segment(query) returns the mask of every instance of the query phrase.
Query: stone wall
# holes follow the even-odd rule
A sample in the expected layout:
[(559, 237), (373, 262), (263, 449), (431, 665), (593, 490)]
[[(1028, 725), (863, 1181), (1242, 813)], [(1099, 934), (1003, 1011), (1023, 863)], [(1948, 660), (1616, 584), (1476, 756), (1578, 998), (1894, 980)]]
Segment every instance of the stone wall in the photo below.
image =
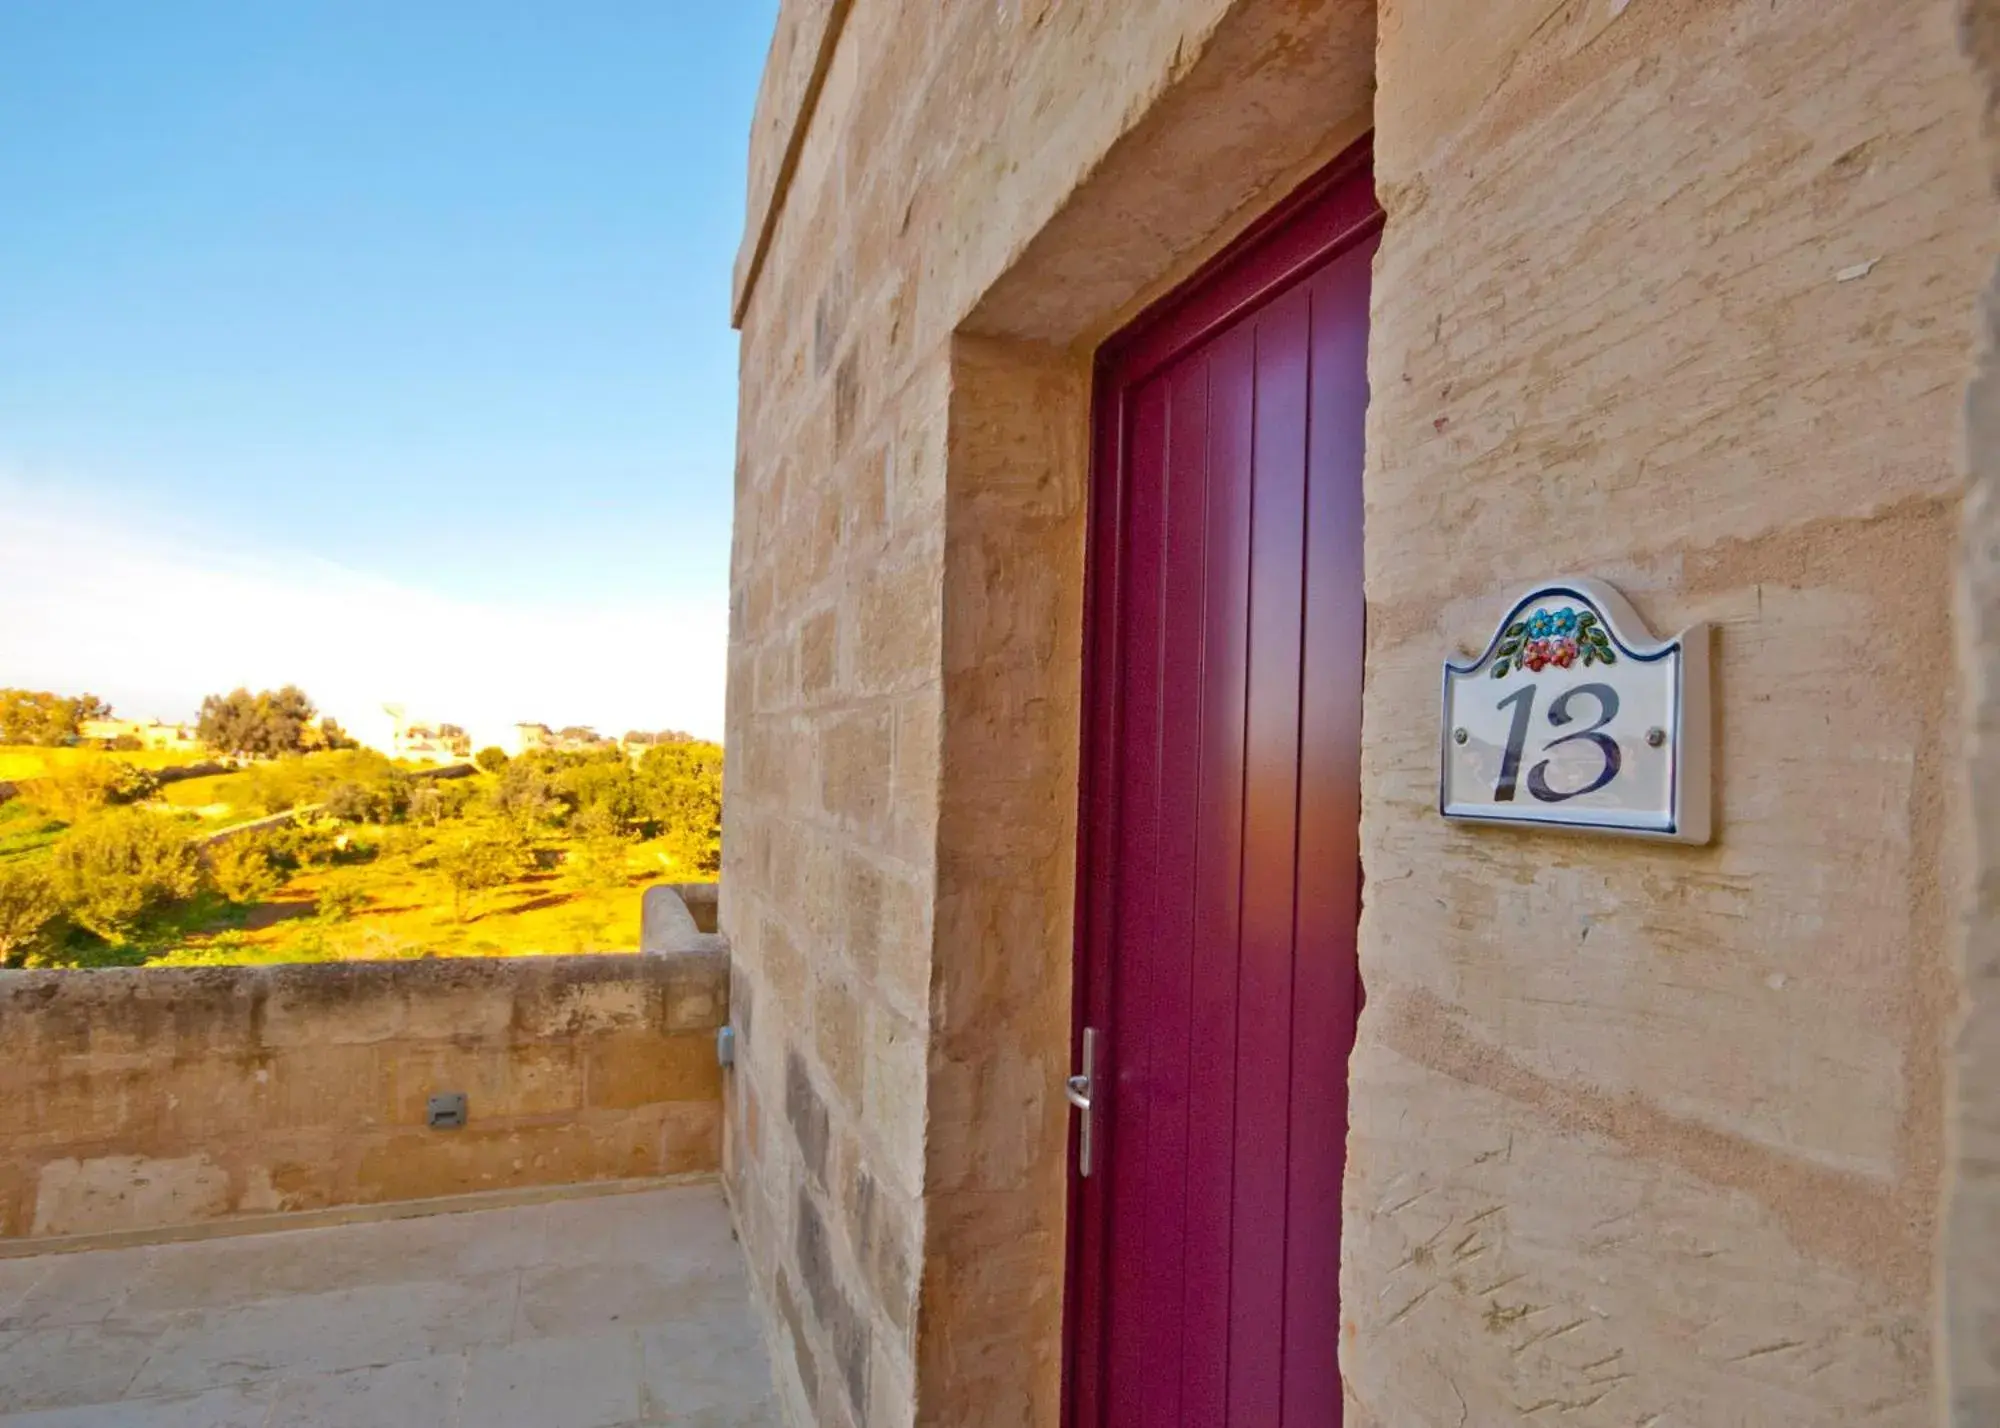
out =
[[(1356, 1054), (1344, 1245), (1345, 1365), (1357, 1423), (1445, 1422), (1541, 1409), (1575, 1422), (1934, 1422), (1936, 1245), (1962, 805), (1953, 616), (1962, 392), (1971, 369), (1973, 304), (1993, 260), (1992, 210), (1950, 4), (1812, 0), (1551, 7), (1516, 0), (1475, 6), (1385, 5), (1378, 63), (1378, 183), (1389, 218), (1376, 276), (1368, 437), (1363, 969), (1369, 995)], [(1693, 850), (1451, 828), (1434, 816), (1434, 705), (1439, 655), (1484, 641), (1496, 590), (1568, 569), (1609, 576), (1660, 631), (1714, 621), (1718, 759), (1716, 843)]]
[[(998, 7), (867, 0), (847, 6), (791, 1), (785, 7), (752, 140), (750, 223), (737, 273), (743, 341), (721, 926), (732, 942), (742, 1054), (731, 1121), (732, 1185), (793, 1423), (1054, 1423), (1059, 1401), (1065, 1119), (1057, 1089), (1067, 1056), (1084, 485), (1091, 346), (1297, 179), (1362, 131), (1373, 24), (1366, 6), (1184, 0), (1134, 7), (1014, 0)], [(1272, 122), (1246, 125), (1209, 102), (1223, 93), (1254, 98)], [(834, 38), (813, 63), (798, 52), (806, 34)]]
[[(1953, 1428), (1971, 1428), (2000, 1421), (2000, 279), (1989, 278), (1980, 313), (1981, 358), (1968, 400), (1967, 449), (1969, 476), (1961, 538), (1960, 653), (1968, 727), (1966, 791), (1972, 816), (1962, 954), (1966, 994), (1956, 1043), (1950, 1213), (1943, 1250), (1946, 1293), (1949, 1403)], [(1981, 90), (1988, 168), (2000, 192), (2000, 2), (1967, 0), (1962, 34)]]
[[(205, 968), (0, 973), (0, 1238), (154, 1230), (249, 1215), (373, 1204), (495, 1190), (716, 1170), (722, 1117), (714, 1030), (727, 1019), (727, 958), (714, 953)], [(464, 1091), (470, 1116), (463, 1130), (426, 1128), (428, 1095)]]
[[(744, 1057), (732, 1119), (734, 1195), (794, 1423), (1054, 1424), (1058, 1420), (1064, 1121), (1055, 1090), (1067, 1056), (1081, 545), (1091, 351), (1372, 122), (1388, 225), (1378, 262), (1369, 431), (1362, 1024), (1345, 1211), (1343, 1356), (1353, 1425), (1506, 1421), (1540, 1412), (1574, 1423), (1927, 1422), (1940, 1367), (1936, 1273), (1965, 802), (1953, 606), (1961, 486), (1956, 464), (1975, 301), (1993, 260), (1988, 173), (1974, 141), (1981, 98), (1958, 48), (1952, 0), (1480, 0), (1439, 4), (1173, 0), (1148, 6), (789, 2), (757, 126), (750, 228), (736, 293), (743, 331), (722, 928), (733, 938)], [(1718, 840), (1691, 850), (1443, 826), (1433, 808), (1437, 662), (1484, 639), (1501, 590), (1563, 570), (1610, 577), (1660, 631), (1717, 623)]]

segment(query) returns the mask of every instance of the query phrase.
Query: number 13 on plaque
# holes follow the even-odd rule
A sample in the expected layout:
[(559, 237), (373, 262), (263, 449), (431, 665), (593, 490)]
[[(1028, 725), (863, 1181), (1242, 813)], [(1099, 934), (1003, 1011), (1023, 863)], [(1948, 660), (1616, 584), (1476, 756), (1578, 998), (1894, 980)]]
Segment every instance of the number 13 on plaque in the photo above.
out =
[(1510, 603), (1484, 653), (1471, 663), (1445, 662), (1443, 686), (1439, 810), (1446, 818), (1705, 843), (1709, 838), (1709, 632), (1700, 624), (1659, 643), (1618, 591), (1599, 581), (1570, 578), (1533, 587)]

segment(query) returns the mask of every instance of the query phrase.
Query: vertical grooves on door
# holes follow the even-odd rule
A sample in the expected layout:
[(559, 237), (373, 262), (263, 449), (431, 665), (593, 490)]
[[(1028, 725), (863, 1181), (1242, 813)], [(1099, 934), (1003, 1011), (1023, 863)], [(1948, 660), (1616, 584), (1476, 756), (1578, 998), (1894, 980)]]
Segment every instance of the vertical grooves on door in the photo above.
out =
[(1073, 1181), (1071, 1324), (1064, 1358), (1072, 1428), (1333, 1428), (1340, 1422), (1339, 1224), (1352, 1022), (1362, 992), (1356, 958), (1359, 720), (1365, 611), (1360, 554), (1368, 267), (1380, 229), (1362, 144), (1217, 267), (1100, 353), (1086, 608), (1086, 711), (1077, 1023), (1102, 1029), (1098, 1157), (1092, 1179)]
[[(1159, 525), (1156, 551), (1154, 683), (1152, 863), (1154, 870), (1145, 931), (1154, 951), (1144, 959), (1148, 977), (1147, 1002), (1150, 1024), (1147, 1028), (1143, 1093), (1148, 1123), (1144, 1194), (1141, 1201), (1139, 1257), (1149, 1279), (1154, 1273), (1161, 1247), (1154, 1242), (1156, 1188), (1153, 1181), (1156, 1135), (1153, 1125), (1163, 1120), (1156, 1069), (1160, 1024), (1160, 934), (1163, 915), (1165, 844), (1169, 822), (1166, 807), (1169, 621), (1174, 500), (1173, 478), (1176, 420), (1171, 377), (1157, 379), (1162, 401), (1162, 433), (1158, 473)], [(1148, 1322), (1142, 1332), (1142, 1350), (1157, 1326)], [(1150, 1385), (1141, 1386), (1141, 1407), (1143, 1413)]]
[(1293, 938), (1298, 797), (1299, 655), (1307, 463), (1304, 429), (1309, 393), (1305, 370), (1309, 310), (1306, 291), (1297, 287), (1267, 304), (1255, 317), (1255, 422), (1253, 450), (1249, 705), (1246, 722), (1248, 765), (1242, 908), (1236, 1202), (1230, 1422), (1253, 1428), (1274, 1424), (1282, 1401), (1277, 1352), (1283, 1343), (1285, 1271), (1293, 1229), (1288, 1174), (1293, 1134), (1294, 1079), (1290, 1059), (1297, 1016)]
[(1224, 1281), (1225, 1319), (1230, 1326), (1223, 1346), (1223, 1370), (1225, 1426), (1234, 1406), (1235, 1241), (1238, 1230), (1240, 1171), (1240, 1107), (1245, 1084), (1242, 1068), (1244, 1040), (1242, 1021), (1243, 998), (1245, 893), (1250, 832), (1251, 760), (1250, 718), (1255, 659), (1254, 632), (1256, 605), (1255, 577), (1258, 494), (1256, 482), (1260, 388), (1258, 381), (1259, 335), (1253, 322), (1249, 337), (1250, 392), (1245, 481), (1248, 488), (1244, 577), (1244, 657), (1239, 722), (1244, 733), (1238, 770), (1238, 817), (1236, 923), (1234, 932), (1235, 986), (1233, 1015), (1235, 1024), (1234, 1071), (1229, 1168), (1232, 1266)]
[[(1313, 514), (1311, 457), (1313, 424), (1313, 333), (1316, 313), (1312, 291), (1308, 288), (1306, 298), (1305, 417), (1303, 435), (1304, 468), (1303, 475), (1297, 666), (1301, 673), (1294, 724), (1294, 776), (1290, 939), (1292, 978), (1295, 985), (1300, 954), (1299, 897), (1302, 874), (1301, 839), (1305, 789), (1306, 693), (1304, 678), (1308, 651)], [(1280, 1291), (1280, 1323), (1282, 1327), (1277, 1353), (1279, 1410), (1276, 1428), (1284, 1428), (1286, 1402), (1284, 1388), (1291, 1335), (1292, 1263), (1287, 1256)], [(1285, 1059), (1287, 1074), (1287, 1125), (1291, 1117), (1290, 1095), (1297, 1064), (1297, 1016), (1289, 1023)], [(1292, 1206), (1288, 1182), (1285, 1200), (1288, 1236)]]
[[(1196, 690), (1206, 687), (1209, 652), (1209, 631), (1206, 617), (1211, 591), (1209, 487), (1214, 478), (1213, 393), (1212, 363), (1205, 358), (1200, 365), (1202, 402), (1202, 464), (1198, 609), (1204, 612), (1199, 629), (1195, 676)], [(1191, 1120), (1194, 1102), (1194, 1040), (1197, 964), (1201, 951), (1195, 936), (1199, 925), (1198, 896), (1188, 899), (1188, 936), (1187, 1001), (1189, 1029), (1189, 1053), (1184, 1062), (1186, 1084), (1184, 1102)], [(1188, 1394), (1187, 1367), (1192, 1358), (1189, 1347), (1188, 1249), (1185, 1233), (1182, 1240), (1180, 1306), (1180, 1392), (1178, 1398), (1184, 1421)], [(1207, 747), (1198, 716), (1195, 742), (1194, 789), (1198, 816), (1207, 765)], [(1207, 825), (1197, 816), (1190, 862), (1190, 875), (1198, 873)], [(1180, 1202), (1184, 1211), (1190, 1200), (1190, 1156), (1183, 1156)]]
[[(1119, 877), (1112, 934), (1116, 945), (1135, 949), (1134, 955), (1116, 957), (1107, 1030), (1107, 1118), (1112, 1148), (1121, 1138), (1140, 1150), (1136, 1157), (1113, 1152), (1105, 1165), (1109, 1205), (1108, 1236), (1114, 1277), (1121, 1274), (1143, 1306), (1149, 1271), (1148, 1157), (1155, 1101), (1150, 1082), (1157, 1038), (1157, 959), (1143, 954), (1153, 936), (1160, 878), (1161, 805), (1160, 752), (1164, 632), (1147, 630), (1145, 621), (1159, 622), (1164, 608), (1165, 494), (1163, 482), (1171, 411), (1165, 382), (1137, 388), (1129, 415), (1125, 597), (1132, 611), (1134, 637), (1122, 642), (1119, 738), (1124, 750), (1120, 775)], [(1143, 1316), (1113, 1319), (1110, 1340), (1113, 1356), (1144, 1363), (1150, 1346), (1149, 1321)], [(1144, 1422), (1146, 1384), (1129, 1376), (1109, 1384), (1107, 1397), (1114, 1422)]]

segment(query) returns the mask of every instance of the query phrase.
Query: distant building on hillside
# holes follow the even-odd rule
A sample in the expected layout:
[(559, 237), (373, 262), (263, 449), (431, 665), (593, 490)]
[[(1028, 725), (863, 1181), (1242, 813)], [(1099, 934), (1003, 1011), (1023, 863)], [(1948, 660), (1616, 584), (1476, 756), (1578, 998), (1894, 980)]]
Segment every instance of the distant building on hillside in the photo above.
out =
[(617, 741), (604, 738), (594, 730), (583, 726), (570, 726), (555, 731), (543, 723), (525, 722), (514, 725), (514, 746), (510, 752), (517, 756), (538, 750), (550, 750), (560, 752), (584, 752), (621, 747)]
[(384, 705), (384, 711), (392, 720), (390, 755), (395, 759), (434, 764), (448, 764), (469, 758), (472, 752), (471, 739), (463, 728), (455, 724), (422, 722), (409, 717), (403, 705)]
[(195, 753), (203, 748), (193, 725), (155, 720), (106, 718), (83, 720), (79, 727), (79, 737), (84, 743), (109, 747), (122, 743), (128, 748), (135, 746), (150, 751)]
[(653, 747), (664, 745), (695, 742), (695, 736), (679, 730), (665, 730), (656, 732), (628, 731), (618, 743), (625, 751), (636, 756)]

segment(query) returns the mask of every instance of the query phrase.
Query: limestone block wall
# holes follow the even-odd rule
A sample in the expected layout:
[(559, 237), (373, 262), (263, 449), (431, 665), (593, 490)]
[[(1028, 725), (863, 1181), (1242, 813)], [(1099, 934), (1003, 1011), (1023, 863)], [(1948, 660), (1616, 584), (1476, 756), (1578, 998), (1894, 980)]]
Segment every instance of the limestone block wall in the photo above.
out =
[[(1976, 299), (1994, 260), (1989, 171), (1975, 143), (1979, 103), (1947, 3), (1855, 2), (1428, 5), (1394, 0), (1382, 7), (1376, 115), (1378, 181), (1389, 218), (1376, 276), (1368, 437), (1363, 969), (1369, 997), (1352, 1069), (1354, 1115), (1344, 1220), (1345, 1364), (1356, 1424), (1485, 1421), (1542, 1413), (1584, 1423), (1934, 1423), (1937, 1255), (1962, 832), (1953, 589), (1958, 547), (1960, 429)], [(1437, 659), (1489, 635), (1496, 591), (1569, 569), (1611, 577), (1659, 630), (1715, 621), (1719, 837), (1696, 850), (1455, 829), (1433, 813)]]
[[(726, 955), (714, 952), (652, 956), (468, 959), (250, 967), (0, 973), (0, 1239), (157, 1230), (248, 1215), (366, 1205), (476, 1192), (716, 1170), (722, 1112), (714, 1030), (728, 1018)], [(468, 1125), (454, 1131), (426, 1127), (427, 1096), (448, 1090), (467, 1093)]]
[[(737, 272), (742, 351), (721, 926), (731, 940), (742, 1059), (733, 1085), (731, 1185), (793, 1423), (1055, 1423), (1059, 1405), (1065, 1115), (1056, 1091), (1067, 1055), (1084, 510), (1091, 347), (1274, 195), (1362, 131), (1373, 24), (1367, 5), (1191, 0), (1120, 6), (1013, 0), (999, 6), (857, 0), (851, 5), (786, 4), (753, 134), (748, 224)], [(1233, 93), (1283, 125), (1247, 123), (1207, 101)], [(800, 37), (817, 34), (827, 47), (809, 64)]]
[[(1945, 1361), (1939, 1249), (1950, 1161), (1960, 1162), (1953, 1244), (1994, 1245), (1981, 1159), (1991, 1106), (1946, 1084), (1959, 999), (1958, 918), (1978, 893), (1970, 971), (1980, 976), (1993, 879), (1968, 877), (1967, 835), (1986, 803), (1959, 759), (1969, 715), (1992, 702), (1962, 675), (1955, 600), (1965, 511), (1967, 670), (1989, 654), (1983, 504), (1962, 501), (1961, 411), (1993, 249), (1990, 170), (1975, 139), (1986, 96), (1961, 52), (1958, 0), (1381, 0), (1168, 0), (1145, 6), (790, 1), (760, 110), (737, 304), (743, 335), (722, 928), (732, 939), (743, 1056), (731, 1112), (732, 1189), (793, 1423), (1057, 1423), (1065, 1118), (1053, 1095), (1066, 1055), (1089, 359), (1098, 343), (1371, 125), (1388, 224), (1377, 266), (1369, 417), (1362, 1030), (1344, 1208), (1344, 1358), (1351, 1423), (1930, 1423), (1949, 1375), (1973, 1417), (1992, 1383), (1990, 1275), (1959, 1273), (1949, 1313), (1966, 1350)], [(1485, 640), (1502, 591), (1564, 571), (1611, 578), (1660, 631), (1716, 623), (1718, 840), (1700, 850), (1445, 826), (1434, 813), (1437, 663)], [(1980, 1075), (1990, 1038), (1974, 1001), (1958, 1084)]]
[[(1953, 1428), (1968, 1428), (2000, 1420), (2000, 279), (1989, 278), (1979, 316), (1981, 357), (1968, 399), (1966, 500), (1961, 540), (1960, 647), (1968, 735), (1965, 791), (1971, 811), (1962, 953), (1965, 996), (1955, 1047), (1952, 1090), (1950, 1214), (1942, 1244), (1948, 1331), (1947, 1396)], [(1982, 96), (1987, 163), (2000, 193), (2000, 125), (2000, 4), (1975, 0), (1964, 7), (1963, 34)]]

